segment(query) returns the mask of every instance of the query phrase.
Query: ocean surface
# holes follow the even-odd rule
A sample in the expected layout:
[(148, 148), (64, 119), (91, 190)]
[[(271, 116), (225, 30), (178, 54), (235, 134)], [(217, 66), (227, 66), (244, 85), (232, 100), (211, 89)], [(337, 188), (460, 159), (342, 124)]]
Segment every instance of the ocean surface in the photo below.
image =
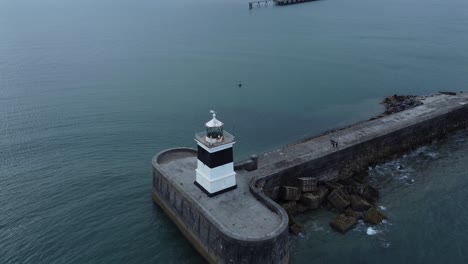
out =
[[(251, 154), (270, 150), (312, 134), (368, 118), (383, 111), (380, 99), (391, 94), (429, 94), (440, 90), (459, 91), (468, 88), (468, 0), (325, 0), (283, 7), (269, 6), (248, 10), (247, 0), (185, 0), (173, 1), (151, 0), (0, 0), (0, 263), (204, 263), (202, 259), (160, 209), (151, 200), (151, 158), (156, 152), (175, 146), (195, 146), (193, 136), (210, 117), (209, 110), (216, 109), (227, 130), (236, 135), (235, 158), (239, 160)], [(370, 176), (382, 191), (381, 203), (390, 221), (370, 230), (364, 223), (343, 237), (328, 228), (330, 213), (319, 211), (301, 217), (307, 232), (291, 242), (292, 263), (404, 263), (463, 263), (468, 257), (467, 225), (468, 133), (462, 132), (397, 160), (371, 169)]]

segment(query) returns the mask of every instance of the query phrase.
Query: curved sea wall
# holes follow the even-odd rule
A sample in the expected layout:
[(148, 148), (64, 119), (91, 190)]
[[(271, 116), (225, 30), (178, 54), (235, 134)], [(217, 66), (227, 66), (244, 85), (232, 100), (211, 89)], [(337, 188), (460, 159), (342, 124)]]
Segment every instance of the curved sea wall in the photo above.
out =
[[(185, 166), (181, 160), (186, 159), (196, 160), (196, 150), (185, 148), (175, 148), (157, 154), (153, 159), (153, 199), (164, 211), (178, 227), (185, 236), (203, 257), (211, 263), (287, 263), (289, 259), (287, 217), (285, 211), (275, 203), (271, 202), (268, 207), (274, 214), (279, 216), (279, 225), (275, 227), (273, 231), (268, 233), (253, 233), (249, 236), (243, 236), (228, 228), (205, 207), (203, 203), (184, 188), (171, 171), (167, 171), (163, 164), (170, 162), (175, 162)], [(242, 203), (242, 199), (234, 202)], [(246, 224), (251, 221), (245, 219)], [(236, 210), (235, 205), (231, 209)]]

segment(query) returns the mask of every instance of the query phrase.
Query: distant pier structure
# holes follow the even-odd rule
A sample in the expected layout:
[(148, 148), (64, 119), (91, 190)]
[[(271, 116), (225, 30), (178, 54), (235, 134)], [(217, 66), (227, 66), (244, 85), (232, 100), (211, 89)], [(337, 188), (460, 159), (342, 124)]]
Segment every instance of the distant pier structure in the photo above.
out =
[(300, 3), (312, 1), (316, 1), (314, 0), (259, 0), (255, 1), (250, 1), (249, 4), (249, 9), (253, 9), (254, 6), (259, 7), (261, 7), (261, 5), (268, 6), (268, 2), (273, 2), (277, 5), (281, 5), (280, 6), (292, 4)]
[(300, 3), (314, 1), (316, 0), (273, 0), (274, 3), (278, 5), (286, 5)]
[(249, 4), (249, 9), (252, 9), (255, 4), (258, 7), (260, 7), (262, 3), (263, 4), (266, 6), (268, 6), (268, 2), (273, 1), (271, 0), (260, 0), (258, 1), (250, 1)]

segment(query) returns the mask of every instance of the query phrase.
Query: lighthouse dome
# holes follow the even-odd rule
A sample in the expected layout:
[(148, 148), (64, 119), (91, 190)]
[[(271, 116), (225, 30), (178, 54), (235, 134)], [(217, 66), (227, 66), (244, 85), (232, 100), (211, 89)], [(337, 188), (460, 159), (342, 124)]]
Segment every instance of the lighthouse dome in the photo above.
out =
[(206, 123), (205, 125), (208, 129), (209, 126), (210, 128), (213, 127), (221, 127), (223, 126), (223, 122), (220, 121), (214, 116), (211, 120)]
[(216, 120), (216, 115), (215, 111), (211, 110), (210, 112), (213, 116), (213, 118), (205, 124), (206, 128), (206, 140), (211, 143), (220, 142), (224, 141), (223, 140), (223, 123), (217, 119)]

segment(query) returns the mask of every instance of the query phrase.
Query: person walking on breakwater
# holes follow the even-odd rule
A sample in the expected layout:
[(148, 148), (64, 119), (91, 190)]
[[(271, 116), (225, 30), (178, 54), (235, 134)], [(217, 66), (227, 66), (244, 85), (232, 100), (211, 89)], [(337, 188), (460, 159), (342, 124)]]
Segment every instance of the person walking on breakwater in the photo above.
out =
[(338, 147), (338, 142), (334, 141), (335, 140), (330, 139), (330, 142), (333, 148), (334, 146), (334, 148)]

